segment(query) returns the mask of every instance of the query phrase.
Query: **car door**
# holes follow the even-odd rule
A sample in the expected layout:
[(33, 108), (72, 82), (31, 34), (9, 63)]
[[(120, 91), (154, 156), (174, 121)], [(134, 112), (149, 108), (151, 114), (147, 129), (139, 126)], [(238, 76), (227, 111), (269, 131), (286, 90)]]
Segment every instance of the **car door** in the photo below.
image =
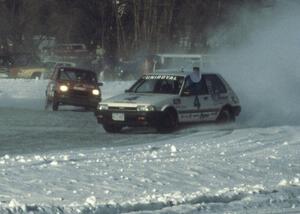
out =
[(218, 75), (214, 74), (207, 74), (206, 77), (206, 82), (208, 90), (211, 95), (212, 100), (212, 104), (217, 111), (218, 111), (218, 114), (214, 116), (216, 120), (219, 113), (223, 107), (224, 106), (229, 103), (228, 102), (229, 98), (228, 94), (228, 90), (227, 90), (225, 85), (219, 77)]
[(184, 84), (181, 94), (180, 100), (181, 104), (179, 109), (178, 107), (179, 122), (194, 122), (209, 121), (214, 120), (218, 112), (216, 108), (214, 108), (212, 97), (209, 91), (206, 82), (206, 78), (204, 74), (200, 81), (196, 83), (191, 82), (187, 77)]

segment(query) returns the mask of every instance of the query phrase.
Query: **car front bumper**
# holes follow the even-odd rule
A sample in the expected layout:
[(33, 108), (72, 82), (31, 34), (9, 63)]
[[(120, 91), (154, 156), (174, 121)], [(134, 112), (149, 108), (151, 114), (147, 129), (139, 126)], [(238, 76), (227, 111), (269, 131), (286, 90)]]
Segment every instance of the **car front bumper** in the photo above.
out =
[[(159, 125), (163, 114), (163, 112), (157, 111), (144, 112), (134, 111), (119, 111), (101, 110), (96, 110), (95, 113), (98, 123), (112, 124), (117, 125), (135, 127), (144, 126), (155, 127)], [(113, 116), (117, 115), (122, 117), (117, 118)]]
[(62, 105), (67, 105), (80, 106), (85, 107), (96, 108), (101, 99), (99, 96), (75, 96), (65, 93), (67, 94), (60, 94), (56, 99), (56, 101), (60, 103)]

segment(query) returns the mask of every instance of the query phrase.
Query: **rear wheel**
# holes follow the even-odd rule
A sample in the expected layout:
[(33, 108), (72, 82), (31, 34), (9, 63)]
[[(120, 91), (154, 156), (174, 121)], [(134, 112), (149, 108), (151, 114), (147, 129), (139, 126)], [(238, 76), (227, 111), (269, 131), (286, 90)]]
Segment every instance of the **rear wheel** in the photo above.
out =
[(231, 110), (229, 109), (231, 108), (226, 108), (222, 109), (217, 119), (217, 122), (220, 123), (227, 123), (232, 122), (236, 119), (235, 118)]
[(178, 125), (178, 120), (177, 115), (175, 111), (176, 110), (166, 110), (163, 115), (161, 119), (160, 124), (157, 126), (157, 130), (162, 133), (168, 133), (174, 131)]
[(110, 124), (103, 123), (103, 127), (106, 132), (111, 133), (117, 133), (121, 131), (122, 127), (123, 126)]

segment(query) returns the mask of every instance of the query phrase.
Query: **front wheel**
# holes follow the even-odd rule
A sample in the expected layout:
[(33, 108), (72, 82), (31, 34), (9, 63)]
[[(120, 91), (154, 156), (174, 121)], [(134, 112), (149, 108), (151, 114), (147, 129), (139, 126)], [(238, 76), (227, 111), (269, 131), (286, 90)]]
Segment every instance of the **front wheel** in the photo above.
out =
[(117, 133), (121, 131), (122, 127), (123, 126), (110, 124), (103, 123), (103, 127), (106, 132), (111, 133)]
[(177, 128), (178, 124), (178, 122), (177, 115), (175, 111), (168, 110), (166, 111), (165, 111), (158, 126), (157, 127), (158, 132), (164, 133), (168, 133), (173, 131)]

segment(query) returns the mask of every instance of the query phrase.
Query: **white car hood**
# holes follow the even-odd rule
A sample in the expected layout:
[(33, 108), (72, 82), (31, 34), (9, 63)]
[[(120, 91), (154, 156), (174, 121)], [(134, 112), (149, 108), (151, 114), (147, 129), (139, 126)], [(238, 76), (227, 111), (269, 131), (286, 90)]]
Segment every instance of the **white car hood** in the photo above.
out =
[(162, 103), (166, 104), (168, 102), (165, 102), (169, 100), (171, 101), (173, 97), (175, 97), (178, 95), (164, 94), (157, 94), (139, 93), (125, 93), (107, 99), (101, 102), (110, 106), (120, 106), (135, 107), (138, 105), (159, 105)]

